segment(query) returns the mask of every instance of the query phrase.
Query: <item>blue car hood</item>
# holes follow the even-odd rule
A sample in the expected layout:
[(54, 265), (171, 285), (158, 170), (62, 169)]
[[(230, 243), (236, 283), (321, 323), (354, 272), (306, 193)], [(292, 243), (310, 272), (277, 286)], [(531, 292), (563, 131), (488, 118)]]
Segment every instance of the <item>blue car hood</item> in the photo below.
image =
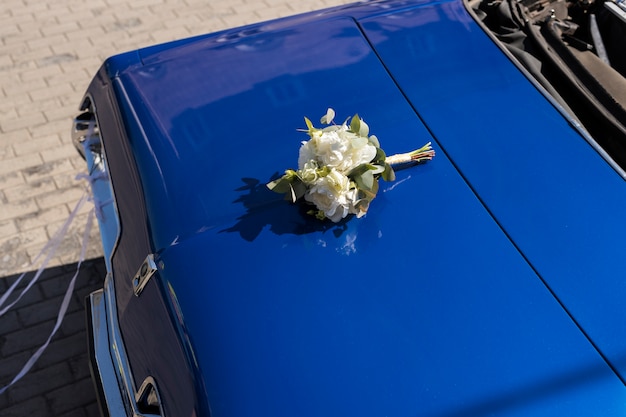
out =
[[(626, 395), (615, 369), (624, 341), (614, 346), (611, 331), (624, 334), (624, 325), (594, 314), (584, 293), (595, 285), (577, 275), (593, 268), (570, 239), (582, 237), (570, 230), (596, 209), (573, 188), (603, 184), (590, 192), (604, 202), (622, 203), (623, 181), (490, 41), (458, 3), (444, 2), (361, 19), (338, 17), (286, 27), (260, 26), (250, 32), (231, 32), (166, 49), (140, 51), (142, 64), (116, 73), (115, 82), (145, 198), (149, 231), (160, 266), (159, 277), (169, 290), (182, 334), (190, 341), (193, 359), (202, 373), (210, 409), (217, 416), (278, 415), (572, 415), (582, 410), (602, 410), (603, 415), (623, 413)], [(332, 106), (340, 119), (359, 112), (388, 154), (408, 151), (432, 141), (438, 156), (430, 163), (398, 172), (396, 182), (383, 184), (366, 217), (333, 224), (318, 222), (265, 187), (265, 183), (296, 164), (304, 115), (314, 120)], [(616, 303), (614, 273), (623, 261), (615, 262), (595, 278), (612, 285), (600, 290)], [(539, 117), (544, 134), (519, 123), (519, 109)], [(581, 158), (588, 162), (590, 174), (565, 172)], [(520, 102), (512, 113), (501, 105), (512, 95)], [(566, 276), (577, 276), (578, 291), (566, 287)], [(540, 147), (545, 148), (531, 159), (520, 156)], [(563, 254), (556, 244), (568, 246), (571, 255)], [(593, 337), (606, 342), (598, 350)], [(487, 126), (482, 111), (492, 115)], [(614, 348), (613, 366), (606, 362)], [(605, 239), (616, 239), (607, 229)]]

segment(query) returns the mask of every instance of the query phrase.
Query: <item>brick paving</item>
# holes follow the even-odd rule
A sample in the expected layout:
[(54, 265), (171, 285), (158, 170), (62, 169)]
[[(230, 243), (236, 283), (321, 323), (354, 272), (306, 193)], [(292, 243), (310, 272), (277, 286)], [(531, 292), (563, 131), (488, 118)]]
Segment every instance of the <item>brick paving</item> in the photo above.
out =
[[(141, 47), (265, 20), (352, 2), (352, 0), (301, 0), (290, 2), (282, 0), (97, 0), (0, 0), (0, 277), (34, 268), (29, 264), (68, 215), (81, 195), (84, 184), (73, 179), (83, 168), (83, 163), (74, 150), (69, 136), (70, 124), (83, 93), (103, 60), (112, 55)], [(71, 230), (50, 266), (76, 262), (80, 250), (80, 226)], [(87, 257), (99, 257), (101, 253), (95, 228)], [(84, 224), (88, 208), (84, 208), (77, 224)]]
[[(73, 178), (85, 168), (73, 147), (69, 136), (70, 124), (85, 89), (104, 59), (112, 55), (141, 47), (265, 20), (352, 2), (352, 0), (299, 0), (295, 2), (279, 0), (79, 0), (0, 0), (0, 278), (0, 296), (21, 272), (38, 268), (31, 262), (63, 223), (82, 194), (85, 185)], [(84, 296), (101, 286), (105, 270), (95, 226), (87, 253), (88, 260), (83, 267), (65, 321), (49, 347), (31, 371), (0, 397), (0, 415), (4, 417), (75, 417), (98, 416), (94, 392), (89, 376), (83, 302)], [(81, 239), (89, 207), (85, 207), (69, 230), (57, 254), (51, 261), (40, 280), (18, 304), (0, 319), (0, 387), (7, 384), (52, 330), (64, 291), (74, 272), (81, 248)]]
[[(7, 417), (98, 417), (99, 413), (89, 369), (85, 314), (83, 305), (85, 296), (101, 286), (105, 270), (103, 258), (86, 261), (81, 267), (74, 292), (64, 320), (48, 348), (28, 373), (0, 396), (0, 416)], [(47, 269), (41, 276), (38, 281), (10, 311), (0, 318), (0, 386), (7, 385), (21, 369), (33, 353), (45, 342), (53, 328), (66, 289), (76, 270), (76, 263)], [(0, 279), (0, 293), (4, 293), (19, 276), (18, 274)], [(13, 294), (18, 294), (35, 273), (28, 273)]]

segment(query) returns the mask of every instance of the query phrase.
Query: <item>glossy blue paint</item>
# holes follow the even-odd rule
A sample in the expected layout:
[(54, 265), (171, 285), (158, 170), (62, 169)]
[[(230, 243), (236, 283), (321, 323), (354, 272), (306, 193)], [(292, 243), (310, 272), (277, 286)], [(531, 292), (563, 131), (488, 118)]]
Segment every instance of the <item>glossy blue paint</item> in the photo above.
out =
[[(251, 243), (236, 230), (210, 230), (163, 251), (161, 277), (174, 289), (188, 333), (207, 384), (207, 395), (215, 416), (274, 415), (419, 415), (423, 416), (524, 415), (618, 415), (624, 412), (625, 390), (619, 380), (576, 327), (489, 216), (443, 154), (433, 164), (400, 173), (396, 186), (387, 186), (364, 220), (347, 222), (345, 230), (310, 231), (302, 234), (264, 229)], [(299, 218), (294, 207), (276, 205), (252, 214), (279, 224)], [(189, 269), (203, 259), (209, 260), (194, 272), (190, 286)]]
[[(426, 134), (410, 137), (405, 132), (418, 122), (355, 24), (351, 19), (336, 19), (303, 25), (276, 33), (262, 33), (247, 42), (227, 45), (203, 42), (183, 48), (184, 53), (119, 76), (119, 94), (129, 102), (127, 126), (137, 126), (131, 140), (145, 192), (154, 245), (157, 252), (200, 231), (228, 224), (245, 213), (245, 207), (232, 202), (241, 197), (242, 178), (251, 178), (265, 184), (274, 175), (296, 163), (300, 142), (307, 137), (296, 130), (305, 127), (303, 116), (317, 119), (332, 105), (342, 118), (357, 112), (373, 126), (385, 126), (387, 139), (384, 145), (387, 152), (393, 153), (418, 148), (431, 138)], [(374, 85), (367, 93), (359, 89)], [(280, 196), (274, 194), (272, 200), (281, 200)]]
[[(440, 6), (425, 7), (409, 13), (395, 14), (390, 28), (388, 18), (374, 18), (363, 21), (365, 32), (412, 104), (477, 194), (538, 273), (619, 373), (623, 380), (626, 376), (626, 322), (622, 319), (623, 301), (626, 297), (626, 282), (618, 277), (626, 268), (625, 246), (626, 224), (623, 220), (622, 207), (626, 206), (626, 183), (554, 109), (528, 82), (521, 74), (511, 70), (512, 65), (468, 16), (460, 3), (451, 2)], [(450, 21), (449, 25), (440, 25), (442, 20)]]
[[(215, 416), (373, 415), (466, 416), (622, 415), (626, 406), (626, 388), (594, 345), (618, 367), (622, 345), (617, 303), (623, 288), (615, 277), (620, 268), (617, 219), (624, 183), (481, 31), (458, 2), (401, 2), (373, 2), (348, 11), (308, 15), (144, 50), (108, 62), (109, 88), (127, 136), (103, 135), (110, 166), (117, 205), (123, 207), (120, 245), (113, 255), (120, 321), (136, 381), (152, 374), (159, 382), (169, 415), (202, 415), (205, 407)], [(334, 225), (319, 223), (265, 188), (264, 183), (296, 163), (304, 115), (316, 120), (330, 105), (337, 110), (338, 120), (359, 111), (388, 153), (407, 151), (432, 140), (439, 155), (426, 165), (399, 172), (396, 183), (384, 184), (366, 217)], [(138, 269), (141, 250), (156, 252), (160, 270), (138, 299), (128, 293), (130, 276)], [(597, 235), (585, 220), (601, 210), (606, 227)], [(586, 172), (569, 170), (584, 160)]]

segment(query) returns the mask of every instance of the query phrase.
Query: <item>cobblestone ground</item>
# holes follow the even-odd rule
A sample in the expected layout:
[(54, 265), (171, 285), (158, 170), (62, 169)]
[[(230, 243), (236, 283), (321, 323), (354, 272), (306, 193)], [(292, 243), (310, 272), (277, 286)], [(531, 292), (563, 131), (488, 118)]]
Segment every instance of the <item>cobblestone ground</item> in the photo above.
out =
[[(82, 265), (71, 301), (64, 320), (49, 346), (30, 372), (0, 396), (0, 416), (8, 417), (99, 417), (94, 387), (91, 381), (87, 351), (87, 342), (84, 297), (101, 286), (105, 271), (104, 262), (101, 258), (88, 261)], [(30, 357), (47, 339), (54, 326), (65, 291), (76, 270), (76, 263), (47, 269), (14, 308), (0, 318), (0, 387), (8, 384), (21, 369)], [(0, 290), (3, 294), (20, 275), (14, 275), (0, 280)], [(34, 277), (34, 273), (27, 273), (15, 293), (16, 295)]]
[[(84, 166), (74, 150), (69, 137), (70, 124), (83, 93), (104, 59), (112, 55), (145, 46), (260, 21), (352, 2), (352, 0), (300, 0), (291, 2), (279, 0), (0, 0), (0, 277), (34, 268), (29, 264), (63, 222), (83, 192), (84, 184), (74, 179)], [(86, 206), (50, 265), (59, 265), (77, 261), (80, 249), (81, 225), (85, 224)], [(101, 256), (101, 249), (93, 238), (87, 257)]]

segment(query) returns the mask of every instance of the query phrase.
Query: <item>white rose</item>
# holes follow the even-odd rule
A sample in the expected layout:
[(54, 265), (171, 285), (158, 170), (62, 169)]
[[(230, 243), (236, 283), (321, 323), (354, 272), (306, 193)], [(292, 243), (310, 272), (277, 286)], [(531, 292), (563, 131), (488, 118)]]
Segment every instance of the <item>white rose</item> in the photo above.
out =
[(338, 222), (349, 214), (355, 212), (354, 204), (357, 194), (357, 190), (352, 186), (348, 177), (335, 169), (331, 169), (329, 174), (316, 180), (307, 191), (304, 197), (309, 202), (313, 204), (329, 219), (334, 222)]
[(303, 169), (304, 165), (310, 160), (314, 160), (318, 162), (321, 167), (325, 165), (331, 168), (339, 166), (344, 158), (343, 155), (348, 149), (350, 145), (348, 141), (338, 135), (336, 130), (330, 131), (317, 131), (313, 132), (309, 141), (303, 143), (301, 147), (298, 161), (299, 169)]
[(314, 143), (312, 139), (308, 141), (303, 141), (299, 151), (298, 166), (298, 170), (304, 170), (306, 164), (312, 161), (316, 163), (316, 148)]
[(318, 180), (319, 176), (318, 171), (318, 163), (314, 160), (310, 160), (305, 163), (303, 167), (299, 171), (299, 175), (302, 181), (306, 184), (311, 184)]
[(360, 164), (369, 162), (373, 160), (376, 154), (376, 147), (369, 143), (368, 139), (349, 132), (347, 127), (344, 123), (344, 125), (313, 132), (309, 141), (303, 143), (300, 149), (298, 165), (301, 171), (307, 162), (314, 160), (318, 162), (320, 166), (327, 166), (346, 173)]
[(375, 157), (377, 152), (377, 148), (369, 142), (367, 138), (360, 136), (358, 136), (350, 132), (345, 132), (345, 134), (348, 138), (350, 142), (350, 146), (347, 152), (344, 154), (343, 171), (348, 172), (354, 168), (362, 164), (371, 162)]

